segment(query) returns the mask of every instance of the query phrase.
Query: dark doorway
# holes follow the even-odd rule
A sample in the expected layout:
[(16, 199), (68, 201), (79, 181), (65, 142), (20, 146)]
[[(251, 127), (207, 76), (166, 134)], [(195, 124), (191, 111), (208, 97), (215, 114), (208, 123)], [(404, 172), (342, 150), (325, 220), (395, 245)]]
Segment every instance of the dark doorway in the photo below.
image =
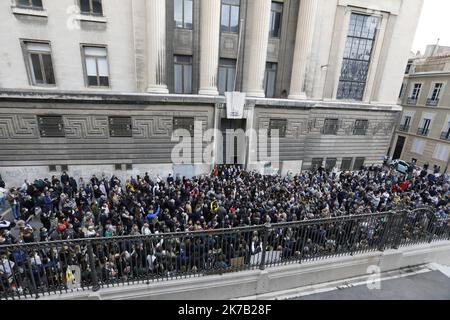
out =
[[(235, 120), (231, 119), (221, 119), (221, 130), (223, 139), (222, 152), (223, 157), (222, 160), (222, 164), (245, 165), (245, 145), (242, 145), (242, 140), (238, 139), (237, 130), (241, 129), (244, 134), (246, 130), (246, 119), (239, 119)], [(227, 144), (230, 150), (233, 154), (227, 155)], [(227, 130), (233, 130), (235, 133), (227, 133)], [(234, 140), (234, 150), (232, 146)]]
[(402, 136), (398, 136), (397, 144), (393, 155), (393, 160), (396, 160), (401, 158), (402, 152), (405, 144), (406, 138)]

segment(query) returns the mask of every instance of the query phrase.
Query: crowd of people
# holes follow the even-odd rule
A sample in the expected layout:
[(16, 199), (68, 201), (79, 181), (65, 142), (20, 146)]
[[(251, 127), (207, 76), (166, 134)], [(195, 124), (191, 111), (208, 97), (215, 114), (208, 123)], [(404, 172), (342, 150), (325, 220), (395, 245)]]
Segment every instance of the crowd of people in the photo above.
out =
[[(242, 170), (237, 166), (227, 166), (214, 171), (210, 176), (195, 177), (191, 179), (169, 175), (165, 180), (159, 177), (154, 181), (148, 175), (132, 177), (123, 184), (115, 175), (110, 178), (93, 176), (86, 182), (82, 177), (77, 181), (65, 172), (59, 177), (54, 176), (50, 179), (37, 180), (32, 183), (27, 181), (19, 188), (11, 188), (6, 195), (14, 217), (15, 221), (2, 221), (0, 225), (0, 244), (25, 243), (40, 241), (135, 235), (148, 235), (162, 233), (218, 229), (323, 218), (391, 211), (399, 207), (412, 209), (427, 205), (436, 208), (436, 215), (447, 217), (449, 213), (449, 182), (442, 176), (438, 177), (423, 170), (413, 172), (409, 175), (403, 175), (388, 167), (370, 167), (353, 172), (328, 171), (321, 167), (317, 171), (285, 176), (268, 176)], [(39, 218), (42, 224), (41, 230), (34, 230), (28, 223), (34, 218)], [(17, 226), (21, 231), (17, 239), (8, 231)]]
[[(413, 240), (425, 236), (445, 236), (449, 231), (450, 196), (449, 183), (444, 176), (429, 173), (425, 170), (415, 170), (404, 176), (388, 166), (364, 168), (354, 172), (342, 172), (322, 168), (298, 174), (268, 176), (246, 171), (237, 166), (215, 167), (211, 175), (191, 178), (173, 177), (151, 179), (149, 175), (132, 177), (123, 184), (117, 177), (93, 176), (87, 181), (81, 178), (77, 181), (65, 172), (59, 177), (24, 183), (21, 187), (8, 190), (6, 197), (15, 219), (0, 221), (0, 293), (27, 288), (28, 292), (65, 287), (74, 278), (70, 266), (78, 266), (81, 271), (81, 282), (85, 285), (93, 284), (92, 270), (94, 269), (101, 283), (139, 279), (157, 275), (167, 277), (172, 274), (213, 270), (225, 270), (232, 266), (259, 265), (263, 250), (274, 261), (311, 258), (321, 254), (331, 254), (381, 248), (388, 240), (392, 242)], [(399, 232), (390, 232), (394, 238), (386, 240), (387, 222), (384, 216), (364, 215), (372, 213), (416, 209), (425, 206), (432, 208), (431, 214), (409, 214)], [(107, 239), (94, 243), (90, 256), (86, 243), (51, 247), (51, 242), (40, 249), (13, 247), (2, 251), (2, 245), (102, 237)], [(266, 234), (260, 228), (233, 232), (235, 227), (267, 225), (324, 218), (321, 223), (303, 226), (291, 225), (275, 228)], [(197, 236), (190, 231), (206, 231), (229, 228), (230, 232), (216, 234), (208, 232)], [(359, 220), (332, 220), (326, 219), (351, 215), (365, 217)], [(28, 224), (38, 218), (43, 227), (36, 231)], [(19, 228), (19, 235), (15, 238), (10, 231)], [(139, 236), (135, 238), (116, 238), (120, 236)]]

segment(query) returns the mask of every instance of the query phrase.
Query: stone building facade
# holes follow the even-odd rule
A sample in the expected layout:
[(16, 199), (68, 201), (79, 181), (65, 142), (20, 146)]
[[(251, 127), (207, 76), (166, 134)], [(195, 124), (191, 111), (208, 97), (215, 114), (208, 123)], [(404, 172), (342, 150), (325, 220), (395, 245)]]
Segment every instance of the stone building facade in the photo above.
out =
[(450, 161), (450, 92), (448, 88), (450, 77), (450, 49), (442, 52), (430, 45), (426, 52), (431, 52), (422, 57), (409, 60), (400, 94), (400, 101), (403, 107), (403, 112), (392, 142), (391, 155), (394, 159), (402, 159), (409, 162), (415, 161), (421, 166), (429, 164), (431, 170), (435, 166), (441, 167), (441, 172), (448, 172)]
[[(174, 145), (173, 132), (177, 127), (194, 131), (192, 121), (201, 121), (204, 129), (281, 129), (279, 162), (250, 164), (247, 155), (257, 150), (256, 142), (249, 138), (238, 146), (245, 155), (236, 161), (253, 169), (277, 168), (282, 171), (307, 169), (319, 164), (351, 169), (366, 164), (379, 164), (388, 151), (390, 140), (401, 111), (397, 99), (423, 0), (158, 0), (5, 0), (0, 3), (0, 172), (9, 184), (21, 183), (24, 178), (32, 179), (56, 174), (65, 169), (75, 176), (88, 176), (93, 173), (117, 174), (122, 177), (148, 172), (152, 175), (172, 173), (186, 175), (209, 173), (213, 163), (175, 164), (170, 160)], [(228, 119), (224, 91), (246, 92), (243, 119)], [(215, 143), (216, 155), (224, 146)]]

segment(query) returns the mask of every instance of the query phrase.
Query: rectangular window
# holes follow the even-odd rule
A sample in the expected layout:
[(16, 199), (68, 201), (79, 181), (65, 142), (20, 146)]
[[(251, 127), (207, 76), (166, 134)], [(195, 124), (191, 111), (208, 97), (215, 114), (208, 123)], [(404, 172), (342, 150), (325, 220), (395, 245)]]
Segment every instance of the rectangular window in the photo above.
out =
[(192, 29), (193, 25), (193, 0), (174, 0), (174, 19), (175, 27), (177, 28)]
[(173, 131), (175, 131), (181, 129), (187, 130), (190, 134), (192, 138), (194, 135), (194, 127), (195, 119), (191, 117), (174, 117), (173, 120)]
[(399, 98), (402, 98), (403, 97), (406, 86), (405, 82), (404, 84), (403, 82), (401, 88), (399, 95)]
[(83, 14), (89, 15), (102, 16), (103, 15), (102, 0), (79, 0), (80, 12)]
[(109, 117), (109, 124), (110, 136), (113, 137), (132, 137), (132, 121), (131, 117)]
[(433, 91), (431, 96), (431, 100), (434, 101), (439, 99), (441, 91), (443, 87), (443, 83), (436, 83), (434, 86)]
[(356, 135), (366, 135), (366, 134), (369, 124), (368, 120), (356, 120), (353, 134)]
[(19, 7), (33, 9), (37, 10), (41, 10), (43, 9), (42, 0), (17, 0), (15, 4)]
[(174, 92), (177, 94), (192, 94), (192, 56), (188, 56), (176, 55), (174, 58)]
[(221, 31), (231, 33), (238, 33), (239, 29), (239, 24), (240, 4), (240, 0), (222, 0), (221, 23)]
[(219, 92), (222, 96), (226, 92), (230, 92), (234, 91), (234, 86), (236, 71), (236, 60), (232, 59), (220, 59), (219, 64), (219, 69), (218, 84)]
[(424, 118), (421, 127), (419, 127), (418, 131), (418, 135), (426, 136), (428, 135), (431, 123), (431, 119)]
[(52, 115), (44, 116), (46, 115), (42, 116), (38, 116), (38, 124), (40, 135), (40, 136), (44, 138), (51, 137), (65, 137), (64, 125), (62, 116), (56, 116)]
[(328, 135), (337, 135), (339, 128), (339, 120), (337, 119), (325, 119), (323, 130), (323, 134)]
[(416, 85), (415, 83), (412, 91), (411, 96), (410, 98), (414, 100), (417, 100), (419, 98), (422, 86), (422, 84), (418, 83)]
[(331, 170), (336, 166), (337, 160), (336, 158), (327, 158), (326, 160), (325, 169), (327, 170)]
[(276, 77), (277, 71), (277, 63), (267, 63), (266, 65), (265, 78), (264, 82), (265, 88), (265, 94), (266, 98), (274, 98), (275, 96)]
[(426, 145), (426, 141), (421, 139), (414, 139), (411, 150), (411, 152), (422, 155), (424, 151)]
[(270, 138), (272, 135), (272, 131), (274, 130), (278, 130), (278, 134), (280, 138), (284, 138), (286, 137), (287, 121), (286, 119), (270, 119), (268, 133)]
[(449, 157), (450, 150), (448, 145), (438, 144), (437, 143), (433, 157), (435, 159), (442, 161), (448, 161)]
[(350, 20), (350, 25), (347, 38), (339, 83), (338, 88), (337, 99), (358, 100), (362, 100), (364, 93), (369, 70), (372, 53), (375, 41), (375, 37), (379, 22), (379, 18), (365, 15), (352, 13)]
[(354, 171), (358, 171), (362, 169), (364, 165), (365, 161), (365, 158), (361, 157), (362, 158), (356, 158), (354, 164), (353, 169)]
[(281, 32), (282, 17), (283, 11), (283, 4), (281, 3), (276, 2), (272, 2), (271, 6), (270, 25), (270, 29), (269, 34), (271, 38), (280, 38)]
[(413, 62), (411, 61), (409, 61), (406, 68), (405, 73), (405, 74), (409, 74), (411, 70), (411, 68), (413, 64)]
[(88, 87), (109, 87), (109, 71), (107, 55), (107, 50), (105, 47), (83, 46), (82, 50), (83, 50), (84, 61), (86, 82)]
[(323, 160), (325, 159), (321, 158), (313, 158), (312, 161), (312, 170), (316, 170), (323, 165)]
[(343, 158), (342, 161), (341, 166), (341, 170), (343, 171), (347, 171), (351, 170), (351, 166), (352, 164), (353, 158)]
[(122, 171), (122, 164), (115, 164), (114, 166), (116, 171)]
[(409, 131), (411, 124), (411, 120), (412, 120), (411, 116), (404, 116), (404, 118), (403, 122), (400, 126), (399, 130), (405, 132), (409, 132)]
[(52, 61), (50, 44), (42, 42), (24, 42), (23, 44), (25, 48), (26, 54), (26, 60), (31, 81), (33, 85), (55, 85), (55, 81), (54, 72)]
[(444, 140), (450, 140), (450, 122), (448, 122), (446, 128), (444, 130), (441, 134), (441, 139)]

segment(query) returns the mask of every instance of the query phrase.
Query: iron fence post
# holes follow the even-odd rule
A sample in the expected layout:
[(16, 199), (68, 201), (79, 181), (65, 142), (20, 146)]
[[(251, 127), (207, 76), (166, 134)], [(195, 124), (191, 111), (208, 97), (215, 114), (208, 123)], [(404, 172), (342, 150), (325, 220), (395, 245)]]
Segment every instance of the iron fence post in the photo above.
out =
[(266, 249), (268, 242), (268, 231), (269, 233), (270, 223), (269, 225), (268, 223), (264, 225), (264, 230), (263, 241), (261, 259), (260, 266), (260, 270), (265, 270), (266, 251)]
[(393, 242), (391, 248), (397, 250), (399, 247), (401, 243), (403, 231), (403, 227), (405, 226), (407, 217), (408, 215), (408, 211), (406, 210), (402, 210), (399, 214), (395, 215), (394, 213), (393, 217), (395, 217), (393, 221), (395, 221), (398, 223), (394, 223), (394, 227), (389, 230), (393, 233)]
[(87, 245), (89, 260), (90, 269), (91, 273), (92, 285), (92, 291), (96, 292), (97, 291), (100, 289), (99, 282), (98, 284), (98, 279), (96, 269), (96, 265), (94, 257), (92, 241), (89, 240)]
[(39, 293), (34, 276), (33, 270), (32, 268), (31, 259), (29, 255), (27, 258), (27, 266), (29, 270), (30, 278), (32, 287), (35, 292), (35, 297), (37, 300), (40, 296), (39, 295)]
[(382, 235), (382, 237), (380, 243), (378, 247), (378, 250), (382, 252), (386, 249), (389, 239), (391, 239), (391, 235), (392, 235), (391, 231), (393, 228), (394, 222), (396, 218), (397, 214), (394, 212), (389, 212), (389, 213), (386, 217), (385, 229)]

